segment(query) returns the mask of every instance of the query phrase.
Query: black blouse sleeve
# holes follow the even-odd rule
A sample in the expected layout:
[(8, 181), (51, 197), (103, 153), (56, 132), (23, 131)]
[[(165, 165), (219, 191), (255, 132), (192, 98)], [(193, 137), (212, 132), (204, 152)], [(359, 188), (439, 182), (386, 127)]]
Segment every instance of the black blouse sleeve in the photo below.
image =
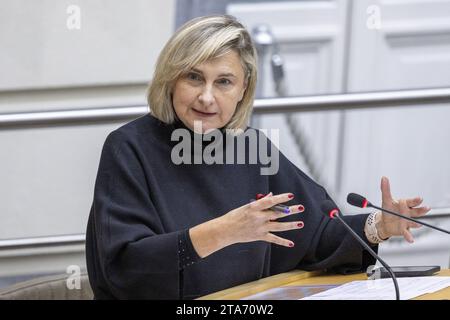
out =
[(189, 228), (183, 231), (185, 232), (180, 233), (178, 238), (179, 242), (179, 252), (178, 250), (179, 258), (179, 265), (180, 271), (187, 267), (193, 264), (201, 259), (193, 246), (189, 233)]
[(95, 225), (95, 233), (94, 238), (98, 263), (109, 290), (118, 299), (180, 299), (180, 271), (187, 265), (193, 263), (199, 259), (193, 247), (187, 230), (166, 233), (157, 210), (154, 206), (143, 169), (140, 163), (139, 152), (121, 133), (113, 132), (108, 137), (103, 148), (94, 193), (94, 198), (91, 215)]

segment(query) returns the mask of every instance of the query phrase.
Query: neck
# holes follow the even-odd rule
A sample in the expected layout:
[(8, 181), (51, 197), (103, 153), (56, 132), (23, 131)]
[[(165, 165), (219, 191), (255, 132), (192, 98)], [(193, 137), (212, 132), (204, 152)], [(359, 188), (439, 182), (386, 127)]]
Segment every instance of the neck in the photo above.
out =
[[(190, 131), (190, 133), (197, 135), (208, 135), (210, 131), (211, 132), (215, 130), (218, 130), (222, 132), (223, 133), (225, 133), (225, 126), (220, 128), (210, 129), (209, 128), (208, 133), (203, 132), (203, 130), (202, 129), (202, 133), (195, 131), (189, 127), (185, 125), (185, 123), (181, 121), (177, 116), (173, 124), (174, 125), (174, 129), (186, 129)], [(202, 127), (199, 128), (203, 129)]]

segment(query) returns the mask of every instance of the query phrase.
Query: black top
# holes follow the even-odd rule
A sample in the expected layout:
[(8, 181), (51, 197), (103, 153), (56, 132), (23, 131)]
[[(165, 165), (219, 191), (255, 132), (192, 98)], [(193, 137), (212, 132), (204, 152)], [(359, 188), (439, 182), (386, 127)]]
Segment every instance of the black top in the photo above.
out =
[[(171, 141), (172, 130), (185, 127), (179, 122), (168, 125), (148, 114), (125, 125), (109, 134), (104, 144), (95, 185), (94, 197), (86, 233), (86, 253), (89, 278), (96, 299), (191, 299), (227, 288), (298, 268), (305, 270), (327, 269), (343, 273), (362, 271), (374, 261), (337, 221), (328, 219), (319, 211), (322, 200), (329, 198), (324, 188), (317, 184), (294, 165), (280, 152), (278, 173), (274, 175), (261, 175), (260, 170), (264, 165), (247, 161), (243, 164), (174, 164), (171, 159), (171, 150), (179, 141)], [(188, 232), (189, 228), (220, 216), (247, 203), (259, 193), (266, 194), (270, 192), (274, 194), (292, 192), (296, 197), (285, 205), (300, 203), (305, 206), (305, 212), (289, 216), (277, 221), (304, 221), (304, 228), (276, 234), (295, 242), (295, 248), (287, 248), (260, 241), (230, 245), (201, 260), (192, 245)], [(367, 214), (344, 217), (350, 225), (367, 242), (363, 230)], [(268, 148), (276, 148), (268, 142)]]

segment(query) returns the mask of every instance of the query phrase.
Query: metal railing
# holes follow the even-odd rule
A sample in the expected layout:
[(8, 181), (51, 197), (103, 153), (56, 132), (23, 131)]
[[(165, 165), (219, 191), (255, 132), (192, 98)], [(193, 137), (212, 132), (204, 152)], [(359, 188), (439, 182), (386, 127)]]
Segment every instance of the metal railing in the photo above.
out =
[(27, 112), (0, 114), (0, 129), (4, 128), (36, 126), (61, 125), (83, 125), (87, 123), (95, 123), (104, 122), (123, 121), (139, 117), (149, 112), (148, 106), (127, 106), (123, 107), (114, 107), (96, 108), (69, 110), (42, 111), (36, 112)]
[[(413, 105), (450, 103), (450, 88), (438, 88), (434, 89), (409, 90), (376, 92), (324, 95), (258, 99), (254, 101), (254, 114), (264, 114), (320, 111), (347, 110), (392, 107), (409, 107)], [(127, 120), (141, 116), (149, 112), (148, 106), (134, 106), (113, 107), (50, 111), (26, 112), (0, 114), (0, 129), (5, 128), (50, 125), (83, 125), (89, 123), (94, 123)]]
[[(450, 103), (450, 88), (393, 91), (311, 96), (259, 99), (254, 102), (254, 113), (261, 114), (342, 110), (350, 110), (389, 107), (409, 107), (413, 105)], [(0, 129), (35, 126), (64, 125), (83, 125), (89, 123), (107, 122), (129, 120), (146, 114), (149, 110), (148, 106), (137, 106), (133, 106), (98, 108), (34, 112), (28, 112), (0, 114)], [(85, 243), (85, 234), (80, 234), (70, 235), (12, 239), (0, 240), (0, 250), (23, 249), (50, 246), (80, 245)], [(450, 208), (442, 208), (440, 209), (432, 209), (433, 213), (422, 219), (450, 218)]]
[(20, 238), (8, 239), (0, 240), (0, 250), (23, 249), (44, 247), (53, 246), (78, 245), (84, 245), (85, 241), (85, 234), (73, 234), (71, 235), (62, 235), (48, 236), (38, 237)]
[(308, 112), (317, 111), (350, 110), (390, 107), (410, 107), (411, 105), (432, 104), (442, 104), (450, 102), (450, 88), (437, 88), (435, 89), (405, 90), (393, 91), (341, 94), (310, 96), (291, 97), (264, 99), (257, 100), (255, 104), (255, 112), (260, 114), (277, 113)]

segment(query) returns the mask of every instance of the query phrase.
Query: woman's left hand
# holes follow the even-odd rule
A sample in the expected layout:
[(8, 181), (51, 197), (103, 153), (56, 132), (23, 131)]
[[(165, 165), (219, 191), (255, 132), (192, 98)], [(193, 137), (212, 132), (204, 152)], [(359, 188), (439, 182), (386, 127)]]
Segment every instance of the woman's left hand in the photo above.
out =
[[(432, 209), (428, 207), (418, 207), (423, 201), (422, 197), (418, 197), (407, 199), (402, 199), (396, 200), (392, 198), (389, 181), (387, 177), (382, 177), (381, 181), (382, 203), (382, 208), (401, 214), (405, 216), (415, 218), (423, 216)], [(381, 219), (377, 226), (379, 236), (384, 239), (394, 236), (398, 236), (402, 235), (409, 244), (415, 241), (410, 231), (410, 228), (418, 228), (422, 225), (383, 212)]]

